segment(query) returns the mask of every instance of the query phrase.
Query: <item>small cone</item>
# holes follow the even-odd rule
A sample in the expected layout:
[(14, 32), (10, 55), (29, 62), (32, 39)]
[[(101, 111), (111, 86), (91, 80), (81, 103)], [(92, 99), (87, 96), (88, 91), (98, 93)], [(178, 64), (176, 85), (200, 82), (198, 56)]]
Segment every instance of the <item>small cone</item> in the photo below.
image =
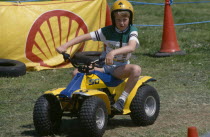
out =
[(198, 134), (196, 127), (189, 127), (188, 130), (188, 137), (199, 137)]
[(177, 40), (176, 35), (172, 13), (172, 11), (170, 5), (170, 0), (165, 0), (165, 4), (164, 17), (164, 22), (162, 38), (162, 42), (160, 51), (157, 54), (156, 52), (156, 56), (164, 56), (179, 55), (183, 55), (187, 54), (185, 52), (180, 50)]

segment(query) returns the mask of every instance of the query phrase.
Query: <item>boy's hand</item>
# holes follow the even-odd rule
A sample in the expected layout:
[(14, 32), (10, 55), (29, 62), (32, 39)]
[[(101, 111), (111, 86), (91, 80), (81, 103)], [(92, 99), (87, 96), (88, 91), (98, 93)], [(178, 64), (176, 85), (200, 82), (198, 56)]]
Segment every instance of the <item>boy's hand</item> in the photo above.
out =
[(112, 65), (113, 63), (114, 56), (113, 52), (109, 52), (106, 56), (105, 60), (105, 64), (108, 65)]
[(62, 53), (66, 52), (66, 49), (64, 45), (60, 45), (62, 46), (56, 48), (56, 51), (61, 54)]

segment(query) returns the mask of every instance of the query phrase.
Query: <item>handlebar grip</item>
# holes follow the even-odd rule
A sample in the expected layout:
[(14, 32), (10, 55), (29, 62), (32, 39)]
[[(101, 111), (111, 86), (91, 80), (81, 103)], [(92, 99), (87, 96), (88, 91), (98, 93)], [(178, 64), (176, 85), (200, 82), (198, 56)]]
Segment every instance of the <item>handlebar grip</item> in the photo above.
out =
[(70, 60), (70, 55), (66, 53), (62, 53), (64, 60), (66, 61)]
[(105, 64), (105, 57), (100, 57), (98, 61), (96, 62), (95, 67), (102, 68)]

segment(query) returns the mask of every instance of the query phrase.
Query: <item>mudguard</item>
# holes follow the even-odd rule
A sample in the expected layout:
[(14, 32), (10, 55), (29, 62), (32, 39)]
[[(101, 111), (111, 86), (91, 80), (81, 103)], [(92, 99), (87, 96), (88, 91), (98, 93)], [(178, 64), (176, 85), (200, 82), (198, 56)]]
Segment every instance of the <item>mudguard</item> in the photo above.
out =
[[(79, 89), (79, 90), (74, 91), (73, 95), (72, 96), (76, 95), (80, 94), (78, 95), (85, 96), (96, 96), (100, 98), (105, 102), (108, 112), (108, 114), (111, 114), (111, 108), (109, 99), (106, 93), (105, 93), (101, 91), (92, 89), (84, 90)], [(46, 91), (44, 94), (52, 94), (56, 96), (61, 94), (60, 93), (66, 88), (58, 88), (58, 89)], [(62, 107), (64, 105), (63, 103)]]
[(51, 94), (55, 95), (55, 96), (60, 94), (65, 88), (60, 88), (51, 90), (45, 92), (44, 94)]
[(145, 83), (152, 81), (156, 81), (156, 80), (149, 76), (140, 76), (138, 81), (133, 89), (130, 93), (125, 103), (125, 106), (123, 110), (123, 114), (128, 114), (132, 111), (130, 111), (130, 106), (133, 99), (136, 94), (137, 91), (139, 87)]
[(78, 94), (82, 96), (96, 96), (100, 98), (105, 102), (108, 114), (111, 114), (111, 107), (109, 99), (106, 93), (98, 90), (93, 89), (90, 89), (86, 90), (78, 90), (73, 93), (73, 97), (74, 95), (78, 95)]

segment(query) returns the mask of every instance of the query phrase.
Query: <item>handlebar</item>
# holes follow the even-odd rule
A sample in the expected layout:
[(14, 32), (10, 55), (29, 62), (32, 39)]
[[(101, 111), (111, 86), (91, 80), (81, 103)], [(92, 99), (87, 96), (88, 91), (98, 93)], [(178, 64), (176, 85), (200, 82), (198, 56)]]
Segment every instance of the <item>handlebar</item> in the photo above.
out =
[(62, 53), (64, 61), (67, 62), (69, 61), (75, 68), (78, 68), (78, 71), (84, 73), (89, 73), (89, 71), (94, 69), (94, 67), (102, 68), (105, 63), (105, 58), (103, 58), (99, 57), (99, 58), (95, 60), (90, 62), (89, 61), (85, 61), (81, 62), (77, 60), (79, 59), (75, 59), (74, 56), (72, 59), (70, 55), (66, 53)]

